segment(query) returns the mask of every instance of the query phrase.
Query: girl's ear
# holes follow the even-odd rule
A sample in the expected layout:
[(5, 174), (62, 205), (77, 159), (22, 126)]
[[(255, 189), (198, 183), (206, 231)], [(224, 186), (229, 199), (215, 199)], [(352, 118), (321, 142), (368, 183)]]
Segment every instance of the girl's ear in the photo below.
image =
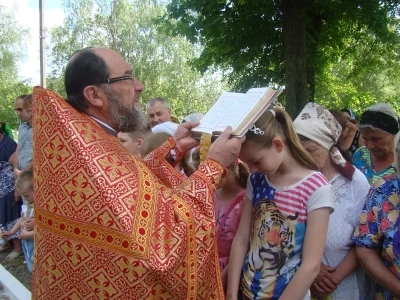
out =
[(229, 170), (226, 168), (224, 168), (224, 171), (221, 178), (222, 179), (227, 177)]
[(136, 143), (137, 143), (138, 148), (140, 148), (143, 144), (143, 139), (139, 138)]
[(283, 141), (279, 136), (275, 136), (272, 141), (272, 145), (276, 148), (278, 153), (279, 153), (283, 150), (284, 146), (284, 142)]

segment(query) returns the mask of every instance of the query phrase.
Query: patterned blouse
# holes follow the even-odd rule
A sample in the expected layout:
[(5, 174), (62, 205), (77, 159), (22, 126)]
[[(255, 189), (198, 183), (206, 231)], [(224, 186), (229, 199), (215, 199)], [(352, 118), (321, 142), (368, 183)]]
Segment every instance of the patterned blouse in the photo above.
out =
[(365, 175), (371, 186), (379, 179), (383, 178), (385, 176), (398, 173), (394, 162), (389, 167), (384, 170), (380, 172), (376, 172), (373, 167), (370, 153), (368, 149), (364, 146), (362, 146), (354, 153), (353, 158), (353, 165), (361, 171)]
[[(400, 206), (400, 179), (394, 174), (377, 181), (371, 189), (369, 193), (360, 218), (359, 224), (354, 231), (353, 240), (355, 244), (366, 248), (375, 249), (379, 249), (383, 262), (388, 269), (400, 279), (400, 237), (399, 226), (400, 220), (399, 216)], [(375, 298), (390, 300), (397, 299), (388, 291), (378, 284), (375, 285)]]
[(15, 151), (17, 146), (14, 140), (4, 135), (2, 140), (0, 142), (0, 199), (6, 195), (14, 190), (14, 180), (13, 169), (11, 165), (10, 165), (8, 161)]

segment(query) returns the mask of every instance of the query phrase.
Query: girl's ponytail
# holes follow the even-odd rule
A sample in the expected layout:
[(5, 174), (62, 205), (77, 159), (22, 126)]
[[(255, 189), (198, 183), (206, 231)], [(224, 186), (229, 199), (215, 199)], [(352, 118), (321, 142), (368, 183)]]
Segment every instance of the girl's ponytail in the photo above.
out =
[(318, 167), (315, 161), (311, 156), (307, 150), (303, 147), (297, 134), (292, 120), (288, 114), (283, 110), (280, 109), (276, 111), (276, 119), (282, 126), (283, 131), (286, 139), (286, 143), (289, 150), (293, 157), (304, 167), (317, 171)]
[(247, 181), (250, 174), (250, 171), (247, 165), (244, 163), (240, 161), (237, 163), (232, 164), (234, 165), (232, 170), (235, 172), (235, 176), (238, 181), (240, 186), (245, 189), (247, 188)]

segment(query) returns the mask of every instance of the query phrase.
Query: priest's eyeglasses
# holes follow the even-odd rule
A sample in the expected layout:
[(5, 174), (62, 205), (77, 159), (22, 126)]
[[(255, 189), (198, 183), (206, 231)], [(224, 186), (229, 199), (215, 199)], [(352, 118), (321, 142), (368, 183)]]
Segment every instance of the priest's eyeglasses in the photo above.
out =
[(110, 78), (104, 81), (103, 83), (107, 83), (109, 84), (120, 81), (125, 80), (130, 80), (132, 83), (134, 80), (134, 76), (130, 75), (126, 75), (124, 76), (117, 77), (111, 78)]

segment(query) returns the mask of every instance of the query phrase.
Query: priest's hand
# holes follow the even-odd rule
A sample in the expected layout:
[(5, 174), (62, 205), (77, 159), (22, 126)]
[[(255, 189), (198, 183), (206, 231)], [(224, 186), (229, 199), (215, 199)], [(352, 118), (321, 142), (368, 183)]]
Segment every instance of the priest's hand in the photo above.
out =
[(232, 129), (229, 125), (218, 137), (215, 141), (211, 146), (207, 157), (216, 161), (224, 167), (228, 167), (231, 163), (237, 160), (241, 147), (242, 143), (245, 141), (245, 137), (239, 138), (234, 137), (230, 138), (232, 131)]
[(193, 148), (194, 148), (199, 145), (199, 140), (193, 139), (191, 129), (197, 127), (199, 124), (199, 122), (186, 122), (181, 124), (180, 124), (174, 134), (173, 137), (175, 141), (177, 149), (181, 152), (185, 153)]

